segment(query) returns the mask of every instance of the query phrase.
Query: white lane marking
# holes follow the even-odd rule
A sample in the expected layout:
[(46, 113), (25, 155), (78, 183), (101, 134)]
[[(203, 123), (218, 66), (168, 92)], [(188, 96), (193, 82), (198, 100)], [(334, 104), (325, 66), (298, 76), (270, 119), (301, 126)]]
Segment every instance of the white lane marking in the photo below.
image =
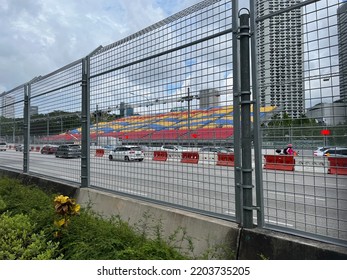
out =
[[(294, 227), (294, 225), (289, 223), (281, 222), (273, 220), (268, 219), (264, 219), (266, 222), (278, 225), (281, 225), (289, 227)], [(235, 214), (235, 212), (229, 211), (225, 211), (225, 214), (232, 215), (234, 216)], [(252, 218), (255, 220), (258, 218), (254, 217)]]
[(122, 188), (118, 188), (118, 190), (124, 192), (133, 194), (143, 196), (148, 196), (148, 194), (146, 193), (135, 191), (134, 191), (127, 189)]
[(278, 225), (283, 225), (289, 227), (294, 227), (294, 225), (292, 224), (281, 222), (276, 221), (267, 219), (264, 219), (266, 222)]
[(284, 196), (290, 196), (296, 198), (310, 199), (315, 200), (321, 201), (325, 202), (327, 200), (324, 198), (320, 198), (309, 195), (292, 194), (278, 191), (277, 192), (275, 191), (267, 191), (267, 193), (276, 194), (280, 194)]

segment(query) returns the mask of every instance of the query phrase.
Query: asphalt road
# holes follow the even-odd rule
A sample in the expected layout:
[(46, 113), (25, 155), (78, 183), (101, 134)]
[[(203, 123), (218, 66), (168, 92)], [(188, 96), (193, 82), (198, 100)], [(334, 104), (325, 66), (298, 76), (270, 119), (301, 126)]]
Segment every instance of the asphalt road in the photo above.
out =
[[(226, 216), (235, 217), (234, 167), (218, 166), (209, 162), (195, 164), (182, 163), (178, 160), (160, 162), (147, 158), (142, 162), (109, 161), (106, 156), (102, 157), (91, 155), (91, 185), (110, 190), (147, 198)], [(264, 214), (266, 223), (270, 226), (276, 226), (320, 235), (347, 241), (347, 176), (341, 175), (333, 175), (315, 172), (263, 170), (263, 178)], [(67, 159), (57, 158), (53, 155), (42, 155), (37, 152), (30, 152), (30, 159), (29, 168), (30, 172), (78, 183), (80, 182), (80, 159)], [(23, 154), (12, 150), (0, 153), (0, 166), (21, 170), (23, 166), (22, 160)], [(255, 190), (254, 193), (254, 205), (255, 203)]]

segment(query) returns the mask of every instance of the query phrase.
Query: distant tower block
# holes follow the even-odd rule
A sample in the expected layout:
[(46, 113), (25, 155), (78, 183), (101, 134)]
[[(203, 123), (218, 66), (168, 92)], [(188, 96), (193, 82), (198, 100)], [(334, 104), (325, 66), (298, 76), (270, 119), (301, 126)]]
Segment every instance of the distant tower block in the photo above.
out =
[(201, 90), (199, 95), (200, 101), (200, 109), (204, 109), (212, 107), (216, 107), (220, 105), (219, 97), (220, 95), (217, 89), (206, 89), (205, 90)]

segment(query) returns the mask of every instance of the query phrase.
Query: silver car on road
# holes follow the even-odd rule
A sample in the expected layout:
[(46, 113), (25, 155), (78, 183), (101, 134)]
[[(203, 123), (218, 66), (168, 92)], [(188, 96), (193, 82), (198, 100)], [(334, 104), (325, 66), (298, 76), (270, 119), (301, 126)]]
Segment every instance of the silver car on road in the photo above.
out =
[(109, 161), (116, 160), (135, 161), (135, 160), (139, 161), (143, 161), (144, 157), (144, 153), (140, 146), (136, 146), (124, 145), (126, 146), (121, 146), (117, 147), (110, 151), (109, 156)]

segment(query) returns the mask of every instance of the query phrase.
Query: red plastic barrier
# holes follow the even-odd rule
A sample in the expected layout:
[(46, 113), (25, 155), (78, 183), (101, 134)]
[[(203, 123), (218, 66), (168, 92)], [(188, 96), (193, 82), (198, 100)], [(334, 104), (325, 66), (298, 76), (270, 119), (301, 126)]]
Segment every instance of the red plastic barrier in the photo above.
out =
[(156, 161), (167, 161), (168, 155), (167, 151), (154, 151), (153, 156), (153, 160)]
[(103, 157), (104, 155), (104, 149), (96, 149), (96, 151), (95, 156), (98, 157)]
[(330, 174), (347, 175), (347, 158), (333, 157), (328, 157), (329, 164), (328, 173)]
[(230, 153), (219, 153), (217, 154), (218, 158), (217, 163), (216, 165), (221, 166), (234, 166), (234, 154)]
[(192, 163), (197, 164), (199, 160), (199, 153), (197, 152), (182, 152), (181, 159), (181, 163)]
[(295, 161), (294, 156), (290, 155), (264, 155), (265, 159), (264, 169), (281, 170), (290, 171), (294, 171)]

